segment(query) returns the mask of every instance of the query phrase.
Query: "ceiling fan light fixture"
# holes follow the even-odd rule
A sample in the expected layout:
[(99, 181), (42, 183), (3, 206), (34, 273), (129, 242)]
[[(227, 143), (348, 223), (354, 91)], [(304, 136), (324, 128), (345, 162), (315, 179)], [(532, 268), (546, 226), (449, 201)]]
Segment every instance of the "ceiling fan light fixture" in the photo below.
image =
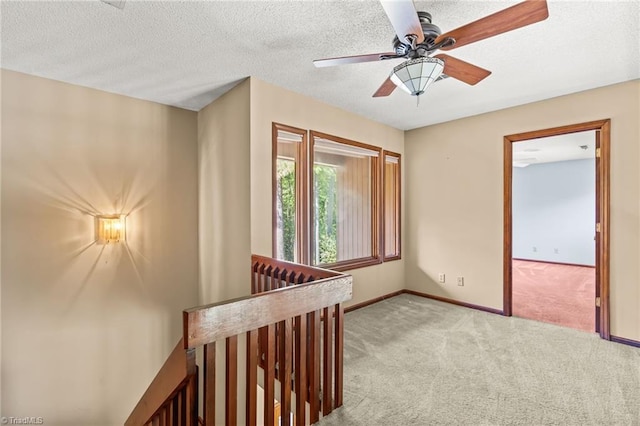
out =
[(427, 87), (436, 80), (442, 74), (444, 67), (444, 62), (440, 59), (432, 57), (421, 57), (413, 59), (407, 60), (394, 68), (390, 76), (391, 81), (404, 91), (414, 96), (418, 96), (424, 93)]

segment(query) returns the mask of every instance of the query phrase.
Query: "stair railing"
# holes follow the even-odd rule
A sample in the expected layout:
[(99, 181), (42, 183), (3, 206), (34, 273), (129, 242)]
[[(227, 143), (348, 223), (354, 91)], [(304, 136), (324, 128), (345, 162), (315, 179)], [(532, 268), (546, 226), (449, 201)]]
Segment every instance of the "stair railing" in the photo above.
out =
[[(301, 388), (295, 388), (296, 402), (300, 405), (295, 409), (296, 413), (302, 412), (304, 401), (310, 404), (310, 420), (312, 424), (319, 421), (320, 413), (324, 416), (343, 404), (343, 331), (344, 311), (341, 302), (309, 313), (305, 322), (293, 321), (293, 332), (295, 336), (302, 335), (306, 337), (307, 343), (302, 358), (306, 360), (306, 386), (304, 394)], [(331, 280), (346, 275), (334, 271), (253, 255), (252, 260), (252, 293), (257, 294), (320, 280)], [(271, 362), (266, 353), (268, 338), (275, 338), (275, 374), (280, 383), (285, 383), (288, 370), (279, 366), (289, 366), (292, 361), (289, 357), (287, 337), (290, 332), (288, 322), (276, 323), (273, 330), (261, 329), (259, 333), (259, 366), (265, 369)], [(281, 401), (286, 401), (287, 388), (281, 387), (284, 394), (280, 396)], [(282, 404), (283, 419), (286, 415), (286, 405)], [(290, 368), (294, 371), (299, 368), (295, 362)], [(297, 398), (302, 394), (306, 398)]]
[[(343, 403), (343, 341), (344, 311), (342, 303), (352, 298), (352, 276), (340, 273), (276, 260), (260, 256), (252, 256), (251, 296), (189, 309), (183, 312), (183, 337), (137, 405), (125, 424), (129, 426), (148, 425), (216, 425), (216, 407), (224, 412), (218, 414), (227, 426), (238, 425), (238, 411), (243, 409), (246, 425), (257, 425), (260, 417), (264, 424), (269, 424), (271, 419), (283, 426), (298, 425), (313, 424)], [(202, 348), (202, 368), (199, 376), (195, 353), (198, 348)], [(224, 395), (216, 395), (216, 376), (224, 382)], [(216, 365), (216, 349), (224, 352), (224, 365)], [(202, 390), (202, 418), (198, 418), (199, 382)], [(261, 389), (263, 410), (258, 414), (258, 389)], [(239, 375), (244, 377), (244, 396), (239, 393)], [(276, 401), (280, 419), (275, 419)], [(309, 410), (308, 423), (306, 417), (307, 406)]]
[(185, 350), (183, 339), (180, 340), (142, 397), (125, 423), (125, 426), (156, 425), (177, 425), (196, 426), (198, 415), (198, 376), (194, 350)]

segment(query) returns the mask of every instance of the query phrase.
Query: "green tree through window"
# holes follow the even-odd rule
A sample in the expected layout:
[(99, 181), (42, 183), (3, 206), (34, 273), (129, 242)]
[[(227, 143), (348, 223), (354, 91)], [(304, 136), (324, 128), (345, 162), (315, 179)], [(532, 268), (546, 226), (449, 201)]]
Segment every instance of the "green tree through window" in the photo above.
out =
[(277, 163), (277, 181), (278, 185), (277, 192), (278, 214), (277, 218), (278, 234), (278, 238), (282, 239), (281, 245), (283, 252), (281, 255), (284, 260), (295, 262), (296, 232), (296, 188), (295, 175), (296, 177), (295, 163), (293, 160), (278, 158)]
[(338, 258), (337, 253), (337, 167), (320, 164), (314, 164), (314, 187), (316, 246), (316, 264), (328, 264), (336, 262)]

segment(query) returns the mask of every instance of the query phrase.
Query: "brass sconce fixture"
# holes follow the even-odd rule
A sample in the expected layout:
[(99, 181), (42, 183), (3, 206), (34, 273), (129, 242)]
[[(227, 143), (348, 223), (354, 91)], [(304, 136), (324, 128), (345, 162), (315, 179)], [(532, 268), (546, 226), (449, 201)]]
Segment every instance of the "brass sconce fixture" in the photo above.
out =
[(116, 243), (121, 241), (125, 241), (126, 235), (126, 230), (125, 215), (105, 215), (96, 217), (96, 242), (99, 244), (103, 244)]

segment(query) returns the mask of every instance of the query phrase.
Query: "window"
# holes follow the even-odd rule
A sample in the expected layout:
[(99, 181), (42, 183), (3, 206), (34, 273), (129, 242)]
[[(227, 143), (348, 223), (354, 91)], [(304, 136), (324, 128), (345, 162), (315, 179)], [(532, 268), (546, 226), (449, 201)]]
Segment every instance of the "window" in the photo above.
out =
[(312, 210), (312, 233), (311, 261), (313, 265), (333, 266), (337, 267), (344, 266), (350, 267), (378, 263), (379, 259), (377, 239), (378, 235), (378, 185), (380, 148), (375, 147), (311, 131), (313, 171), (312, 178), (313, 206)]
[(400, 154), (386, 151), (384, 153), (383, 188), (383, 258), (385, 261), (401, 259), (401, 221), (400, 217), (401, 211), (401, 187)]
[(273, 240), (273, 250), (275, 258), (298, 263), (305, 263), (303, 242), (304, 224), (304, 188), (306, 156), (306, 132), (307, 131), (277, 124), (273, 124), (273, 165), (274, 169), (273, 178), (273, 203), (274, 207), (273, 224), (274, 233)]
[[(275, 258), (341, 270), (350, 269), (380, 263), (384, 254), (390, 260), (400, 257), (399, 243), (399, 181), (399, 154), (387, 153), (391, 169), (387, 179), (386, 160), (380, 148), (310, 130), (308, 140), (306, 131), (273, 123), (273, 252)], [(390, 208), (388, 215), (389, 225), (382, 223), (383, 197), (387, 196), (394, 208)], [(392, 191), (391, 195), (383, 195), (383, 182), (385, 191)], [(390, 245), (389, 251), (385, 245), (387, 240)], [(392, 183), (386, 186), (386, 179)]]

